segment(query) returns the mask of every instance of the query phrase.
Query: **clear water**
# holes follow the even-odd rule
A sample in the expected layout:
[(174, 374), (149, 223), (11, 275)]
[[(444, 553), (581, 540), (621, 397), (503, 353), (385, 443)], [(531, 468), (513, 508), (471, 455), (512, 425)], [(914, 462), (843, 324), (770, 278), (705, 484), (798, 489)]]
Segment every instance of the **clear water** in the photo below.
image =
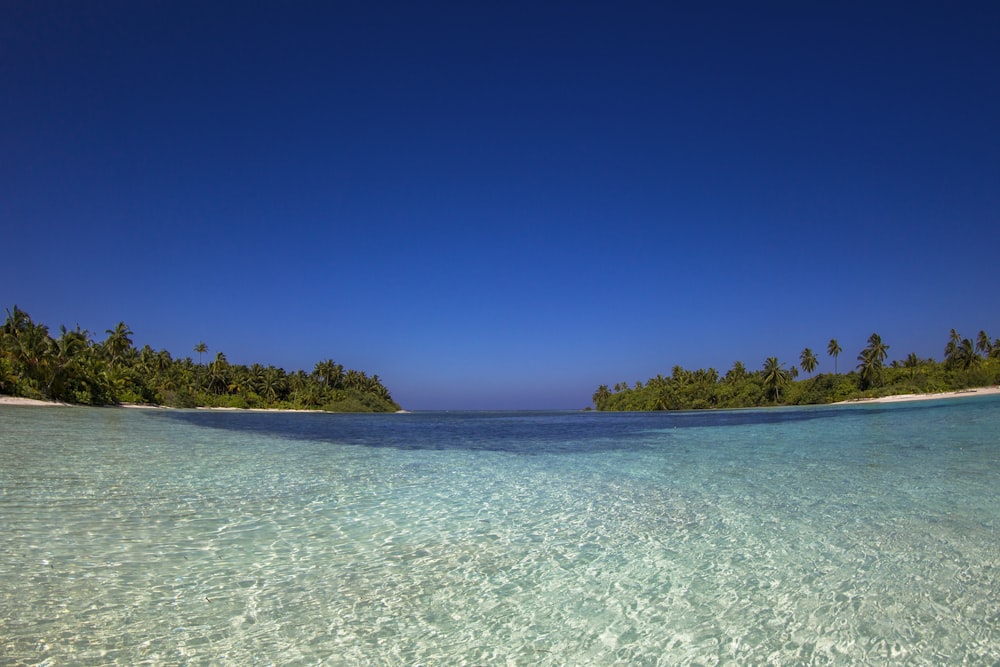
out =
[(1000, 658), (1000, 399), (988, 397), (894, 405), (674, 414), (490, 413), (383, 415), (271, 414), (0, 406), (0, 664), (87, 665), (435, 665), (998, 664)]

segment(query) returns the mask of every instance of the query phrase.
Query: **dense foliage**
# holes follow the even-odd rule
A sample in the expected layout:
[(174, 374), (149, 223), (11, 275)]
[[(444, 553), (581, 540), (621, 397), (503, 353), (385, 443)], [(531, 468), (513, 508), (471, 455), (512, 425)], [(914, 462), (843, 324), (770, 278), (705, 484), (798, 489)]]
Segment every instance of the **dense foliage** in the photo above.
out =
[[(837, 372), (838, 359), (843, 350), (836, 339), (829, 340), (826, 353), (834, 360), (835, 372), (821, 374), (798, 380), (799, 368), (793, 365), (788, 368), (775, 357), (768, 357), (760, 370), (750, 371), (738, 360), (722, 378), (714, 368), (691, 371), (675, 365), (670, 376), (658, 375), (644, 383), (620, 383), (611, 388), (602, 384), (593, 395), (593, 403), (598, 410), (619, 411), (640, 411), (756, 407), (774, 405), (818, 404), (891, 395), (952, 391), (1000, 383), (1000, 339), (991, 339), (982, 330), (975, 340), (964, 338), (953, 329), (944, 351), (944, 360), (922, 359), (912, 352), (903, 360), (886, 363), (889, 347), (876, 332), (871, 335), (866, 346), (858, 355), (856, 368), (847, 374)], [(811, 375), (819, 362), (811, 348), (805, 348), (800, 355), (800, 368)]]
[(230, 364), (220, 351), (207, 365), (201, 362), (209, 347), (203, 341), (192, 348), (200, 357), (197, 363), (190, 358), (175, 359), (165, 350), (156, 351), (147, 345), (138, 350), (133, 346), (131, 330), (122, 322), (106, 332), (106, 340), (94, 342), (87, 330), (61, 328), (58, 337), (51, 336), (47, 326), (34, 323), (28, 314), (14, 306), (0, 331), (0, 393), (18, 396), (92, 405), (112, 405), (124, 403), (153, 404), (177, 407), (216, 407), (313, 409), (344, 412), (382, 412), (400, 409), (376, 374), (370, 377), (361, 371), (349, 370), (331, 360), (319, 361), (310, 375), (301, 370), (291, 373), (273, 366)]

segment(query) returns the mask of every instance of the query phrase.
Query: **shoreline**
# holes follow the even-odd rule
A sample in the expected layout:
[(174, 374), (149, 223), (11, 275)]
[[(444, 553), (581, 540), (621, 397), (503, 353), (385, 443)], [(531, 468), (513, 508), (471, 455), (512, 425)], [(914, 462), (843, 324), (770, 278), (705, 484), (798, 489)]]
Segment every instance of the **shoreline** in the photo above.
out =
[[(115, 408), (149, 410), (173, 410), (180, 409), (168, 406), (147, 404), (124, 403), (119, 405), (95, 406), (78, 405), (62, 402), (41, 400), (22, 397), (16, 397), (4, 395), (0, 395), (0, 406), (5, 405), (40, 407), (80, 407)], [(205, 411), (234, 412), (248, 413), (252, 412), (269, 413), (310, 413), (333, 414), (348, 414), (329, 412), (322, 410), (294, 409), (242, 408), (200, 406), (191, 409)], [(410, 413), (404, 409), (388, 414), (397, 414)], [(375, 413), (357, 413), (361, 414), (377, 414)]]
[[(959, 398), (1000, 394), (1000, 384), (990, 386), (943, 392), (920, 394), (903, 394), (872, 398), (852, 399), (831, 403), (827, 405), (849, 405), (906, 402)], [(69, 403), (0, 395), (0, 406), (5, 405), (43, 407), (115, 407), (129, 409), (158, 410), (172, 410), (177, 409), (168, 406), (130, 403), (113, 406), (79, 406)], [(248, 408), (213, 407), (198, 407), (194, 410), (229, 412), (294, 413), (324, 413), (324, 410)], [(408, 414), (412, 411), (400, 409), (393, 414)]]
[(19, 397), (15, 397), (4, 395), (0, 395), (0, 405), (36, 406), (43, 407), (73, 407), (68, 403), (53, 401), (49, 401)]
[(872, 398), (851, 399), (830, 404), (832, 405), (848, 405), (878, 403), (887, 403), (920, 401), (968, 397), (1000, 394), (1000, 386), (990, 386), (986, 387), (974, 388), (945, 392), (918, 394), (903, 394)]

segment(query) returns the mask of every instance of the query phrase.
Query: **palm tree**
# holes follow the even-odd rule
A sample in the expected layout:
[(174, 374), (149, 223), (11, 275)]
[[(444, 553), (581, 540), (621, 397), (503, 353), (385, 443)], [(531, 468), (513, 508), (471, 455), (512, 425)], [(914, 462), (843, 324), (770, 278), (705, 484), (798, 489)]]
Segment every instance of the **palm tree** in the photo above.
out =
[(341, 388), (345, 378), (343, 366), (334, 362), (331, 358), (323, 361), (316, 363), (313, 374), (320, 380), (325, 387), (334, 389)]
[(978, 365), (981, 360), (971, 339), (965, 338), (960, 341), (954, 349), (952, 355), (945, 360), (948, 364), (964, 370), (968, 370)]
[(76, 330), (70, 331), (65, 326), (61, 326), (61, 337), (55, 340), (49, 338), (51, 349), (50, 357), (52, 361), (49, 377), (45, 392), (50, 398), (63, 398), (63, 384), (68, 378), (81, 355), (86, 351), (88, 344), (88, 332), (81, 330), (78, 325)]
[(961, 343), (961, 335), (953, 328), (950, 332), (949, 340), (946, 345), (944, 353), (945, 353), (946, 360), (953, 358), (956, 354)]
[(598, 411), (603, 410), (604, 403), (612, 396), (611, 392), (606, 384), (601, 384), (593, 395), (592, 400), (595, 407)]
[(198, 353), (199, 357), (199, 365), (203, 364), (202, 363), (202, 355), (208, 352), (209, 348), (205, 342), (200, 342), (194, 346), (194, 352)]
[(992, 351), (993, 345), (989, 337), (984, 330), (981, 330), (978, 335), (976, 343), (976, 350), (982, 353), (984, 356), (989, 357)]
[(865, 348), (859, 355), (857, 359), (859, 363), (857, 367), (860, 373), (861, 388), (866, 389), (873, 386), (877, 383), (879, 376), (879, 369), (874, 356), (869, 349)]
[(714, 368), (711, 367), (707, 369), (699, 369), (693, 373), (693, 381), (700, 384), (708, 384), (713, 385), (719, 383), (719, 378), (718, 371)]
[(50, 351), (50, 338), (47, 326), (42, 324), (36, 325), (27, 313), (21, 310), (15, 304), (13, 311), (7, 310), (8, 316), (4, 325), (0, 330), (0, 351), (14, 366), (15, 374), (33, 382), (40, 386), (43, 381), (44, 370)]
[(723, 382), (730, 384), (743, 380), (747, 377), (747, 371), (744, 365), (741, 361), (737, 360), (723, 378)]
[(109, 337), (104, 341), (103, 346), (109, 356), (109, 360), (112, 366), (119, 364), (126, 353), (132, 346), (132, 341), (130, 337), (134, 333), (125, 323), (120, 321), (113, 330), (111, 329), (105, 330)]
[(979, 365), (982, 360), (976, 352), (974, 343), (969, 339), (963, 339), (962, 345), (963, 351), (964, 370), (968, 370)]
[(163, 373), (171, 368), (173, 361), (169, 352), (165, 349), (161, 349), (157, 354), (153, 362), (153, 365), (156, 371)]
[(383, 385), (379, 383), (368, 392), (378, 398), (388, 402), (392, 401), (391, 395), (387, 388)]
[(885, 344), (877, 333), (872, 333), (868, 340), (868, 345), (858, 356), (860, 374), (863, 388), (867, 388), (881, 383), (883, 366), (889, 346)]
[(247, 388), (258, 395), (263, 397), (262, 388), (264, 384), (265, 367), (258, 363), (253, 363), (246, 371), (245, 375)]
[(286, 385), (284, 372), (280, 369), (273, 366), (268, 366), (264, 371), (261, 379), (260, 392), (260, 396), (270, 403), (276, 402), (285, 389)]
[(807, 347), (801, 353), (800, 358), (801, 366), (803, 370), (811, 375), (819, 363), (811, 349)]
[(691, 373), (678, 364), (672, 368), (671, 379), (680, 384), (688, 384), (691, 380)]
[(916, 353), (911, 352), (903, 363), (903, 367), (910, 369), (910, 376), (912, 380), (915, 376), (916, 372), (920, 365), (920, 360)]
[(838, 362), (839, 354), (843, 351), (840, 345), (836, 339), (831, 338), (828, 344), (827, 351), (828, 355), (835, 359), (835, 375), (838, 374)]
[(302, 370), (300, 369), (287, 376), (289, 392), (292, 393), (304, 392), (308, 386), (317, 387), (316, 383), (311, 381), (310, 377)]
[(228, 379), (227, 390), (228, 394), (245, 395), (255, 391), (252, 385), (252, 379), (249, 370), (244, 366), (236, 366), (231, 368)]
[(209, 364), (208, 384), (208, 388), (215, 393), (221, 395), (227, 391), (229, 384), (230, 367), (224, 353), (218, 352), (214, 361)]
[(368, 393), (385, 400), (391, 400), (391, 395), (388, 390), (383, 384), (378, 374), (374, 374), (369, 380)]
[(789, 381), (789, 373), (782, 368), (783, 364), (775, 357), (768, 357), (765, 362), (763, 368), (763, 384), (766, 391), (772, 394), (775, 402), (779, 401), (781, 388), (787, 385)]
[(344, 387), (348, 389), (363, 390), (366, 386), (367, 382), (367, 378), (364, 372), (351, 369), (345, 372), (343, 380)]
[(139, 350), (138, 355), (139, 363), (143, 372), (149, 374), (153, 369), (154, 358), (156, 353), (155, 352), (150, 345), (146, 344)]
[(880, 365), (883, 364), (887, 356), (887, 353), (889, 346), (883, 343), (882, 338), (876, 333), (872, 333), (868, 340), (868, 349), (870, 349)]

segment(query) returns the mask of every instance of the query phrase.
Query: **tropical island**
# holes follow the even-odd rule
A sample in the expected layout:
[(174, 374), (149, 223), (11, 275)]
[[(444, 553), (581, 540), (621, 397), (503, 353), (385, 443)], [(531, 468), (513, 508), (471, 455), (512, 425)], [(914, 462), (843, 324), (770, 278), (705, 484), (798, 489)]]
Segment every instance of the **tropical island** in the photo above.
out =
[[(820, 362), (808, 346), (801, 352), (798, 366), (787, 367), (775, 357), (768, 357), (760, 370), (751, 371), (739, 360), (722, 377), (715, 368), (690, 370), (675, 365), (669, 376), (660, 375), (632, 385), (622, 381), (611, 388), (602, 384), (592, 396), (594, 407), (600, 411), (643, 411), (762, 407), (767, 406), (823, 404), (904, 395), (938, 394), (1000, 384), (1000, 339), (992, 339), (981, 330), (975, 340), (964, 338), (953, 328), (944, 350), (944, 360), (923, 359), (913, 352), (904, 359), (886, 363), (889, 347), (877, 333), (873, 333), (857, 357), (857, 366), (847, 374), (838, 373), (837, 366), (842, 347), (836, 339), (830, 339), (826, 353), (834, 359), (835, 372), (812, 375)], [(799, 379), (800, 369), (811, 377)]]
[(104, 341), (94, 341), (87, 330), (61, 328), (58, 337), (51, 336), (47, 325), (34, 322), (28, 314), (14, 305), (0, 330), (0, 394), (31, 399), (98, 406), (131, 404), (183, 408), (285, 409), (342, 412), (393, 412), (401, 409), (377, 375), (368, 376), (365, 372), (346, 368), (330, 359), (318, 362), (311, 373), (300, 370), (289, 373), (275, 366), (230, 364), (222, 352), (217, 352), (209, 363), (203, 363), (203, 355), (210, 350), (203, 341), (193, 347), (199, 361), (190, 358), (176, 359), (166, 350), (155, 351), (148, 344), (137, 350), (132, 341), (133, 332), (123, 321), (107, 331)]

